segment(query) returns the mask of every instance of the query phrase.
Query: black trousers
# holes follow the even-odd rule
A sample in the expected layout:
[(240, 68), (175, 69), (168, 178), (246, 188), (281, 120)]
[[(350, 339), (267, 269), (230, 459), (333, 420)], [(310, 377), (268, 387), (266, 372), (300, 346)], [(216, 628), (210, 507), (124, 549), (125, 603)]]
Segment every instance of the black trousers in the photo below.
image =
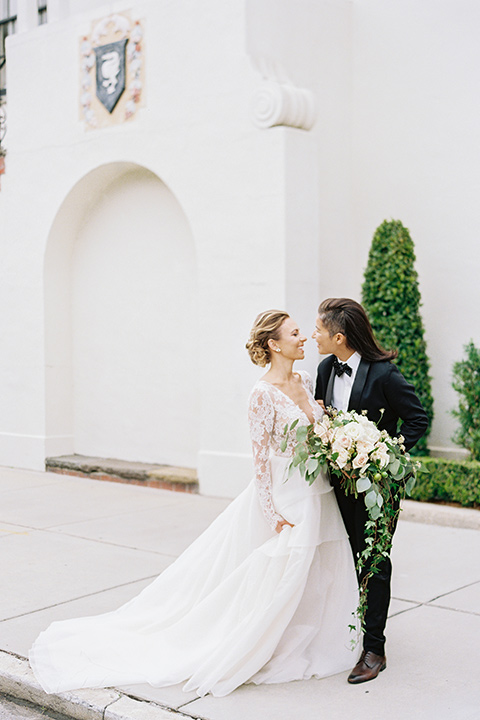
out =
[[(384, 558), (377, 567), (378, 571), (369, 578), (368, 585), (367, 606), (365, 616), (365, 629), (363, 641), (363, 647), (365, 651), (371, 651), (379, 655), (385, 655), (385, 630), (391, 594), (391, 583), (392, 567), (390, 558)], [(362, 495), (356, 499), (352, 496), (346, 496), (334, 478), (333, 483), (338, 504), (347, 532), (352, 550), (355, 564), (359, 555), (366, 547), (364, 535), (368, 515)], [(369, 565), (367, 561), (358, 579), (360, 584), (369, 569)]]

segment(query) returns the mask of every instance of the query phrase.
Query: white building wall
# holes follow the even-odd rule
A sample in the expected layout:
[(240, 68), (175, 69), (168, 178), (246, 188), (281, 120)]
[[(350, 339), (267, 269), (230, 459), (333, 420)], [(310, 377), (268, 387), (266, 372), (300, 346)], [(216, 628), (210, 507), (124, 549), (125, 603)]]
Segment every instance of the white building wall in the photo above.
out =
[[(287, 185), (288, 162), (296, 162), (295, 142), (302, 131), (284, 127), (265, 131), (255, 128), (250, 117), (250, 100), (261, 79), (246, 53), (244, 2), (210, 2), (208, 14), (200, 3), (184, 1), (173, 4), (153, 2), (113, 3), (12, 37), (9, 42), (9, 96), (8, 167), (0, 197), (1, 236), (7, 260), (2, 285), (10, 312), (0, 316), (1, 330), (10, 343), (3, 361), (4, 406), (0, 409), (0, 463), (41, 468), (46, 454), (69, 451), (113, 454), (135, 460), (195, 464), (191, 454), (195, 443), (203, 493), (234, 495), (251, 477), (250, 445), (246, 420), (246, 403), (250, 387), (261, 372), (252, 366), (243, 347), (255, 315), (270, 306), (284, 307), (299, 276), (286, 265), (288, 233), (298, 238), (295, 215), (304, 227), (315, 214), (309, 203), (298, 202), (300, 189)], [(104, 430), (118, 405), (105, 410), (99, 426), (87, 427), (94, 395), (106, 407), (109, 388), (83, 374), (95, 354), (88, 319), (96, 302), (105, 326), (112, 328), (114, 313), (104, 311), (108, 294), (121, 292), (120, 276), (128, 278), (133, 258), (132, 218), (145, 208), (143, 200), (123, 225), (117, 216), (126, 206), (120, 195), (113, 200), (108, 189), (125, 171), (123, 165), (154, 174), (175, 198), (192, 236), (198, 283), (197, 326), (179, 340), (182, 355), (178, 368), (187, 396), (199, 394), (196, 412), (186, 405), (182, 422), (176, 422), (168, 454), (156, 440), (161, 432), (155, 403), (144, 415), (139, 404), (129, 415), (129, 424), (108, 434)], [(146, 106), (131, 123), (87, 133), (78, 115), (78, 41), (101, 14), (128, 9), (146, 22)], [(106, 287), (99, 288), (99, 277), (113, 251), (103, 246), (105, 228), (118, 230), (123, 266), (105, 278)], [(146, 326), (159, 330), (158, 293), (152, 292), (151, 317), (142, 316)], [(311, 296), (297, 297), (295, 310), (310, 320)], [(137, 436), (151, 434), (148, 448), (125, 438), (135, 423)], [(122, 359), (141, 376), (146, 367), (135, 367), (139, 352), (127, 349), (131, 359)], [(71, 348), (58, 327), (72, 324), (73, 342)], [(177, 300), (175, 283), (170, 283), (168, 314)], [(65, 275), (51, 283), (52, 274), (64, 272), (71, 263), (72, 285)], [(301, 252), (307, 268), (312, 266), (308, 241)], [(111, 331), (110, 357), (121, 341)], [(97, 278), (89, 297), (86, 278)], [(138, 228), (148, 233), (148, 219), (142, 218)], [(108, 373), (97, 360), (91, 371)], [(287, 229), (285, 218), (289, 207), (298, 209), (290, 215)], [(60, 319), (52, 323), (52, 306)], [(188, 451), (180, 450), (183, 434)], [(131, 196), (143, 194), (139, 184)], [(70, 296), (71, 308), (60, 300)], [(128, 391), (134, 396), (140, 389), (138, 385)], [(153, 383), (154, 367), (146, 373)], [(164, 369), (159, 369), (157, 381), (164, 377)], [(301, 152), (309, 154), (305, 141)]]
[[(41, 468), (46, 455), (77, 451), (199, 466), (202, 493), (234, 496), (248, 481), (252, 470), (245, 407), (250, 387), (263, 371), (252, 366), (243, 348), (254, 316), (268, 307), (286, 307), (310, 335), (319, 299), (336, 294), (358, 297), (372, 233), (385, 218), (399, 218), (411, 229), (416, 248), (434, 385), (436, 417), (431, 444), (451, 449), (453, 392), (450, 388), (450, 367), (469, 338), (479, 341), (474, 309), (478, 305), (475, 192), (479, 184), (475, 129), (479, 100), (473, 92), (479, 51), (474, 32), (479, 13), (475, 0), (354, 0), (245, 0), (92, 2), (52, 4), (52, 22), (8, 39), (8, 157), (0, 195), (0, 331), (4, 344), (0, 368), (0, 464)], [(79, 39), (90, 32), (92, 20), (124, 10), (145, 21), (145, 104), (130, 123), (87, 132), (78, 112)], [(290, 127), (256, 128), (252, 119), (252, 98), (260, 85), (279, 81), (288, 87), (309, 89), (315, 96), (316, 120), (310, 132)], [(171, 374), (170, 356), (159, 371), (140, 356), (162, 356), (168, 342), (154, 332), (181, 323), (193, 298), (198, 319), (193, 329), (180, 331), (178, 368), (183, 384), (177, 391), (186, 409), (164, 446), (159, 439), (167, 422), (157, 414), (171, 387), (163, 379)], [(121, 336), (113, 331), (117, 311), (133, 329), (137, 347), (119, 359), (111, 378), (124, 395), (107, 394), (107, 368), (94, 355), (95, 337), (88, 321), (97, 306), (99, 325), (109, 331), (98, 335), (112, 367)], [(196, 281), (195, 293), (178, 292), (173, 273), (159, 272), (161, 288), (155, 286), (156, 268), (168, 252), (177, 233), (183, 248), (175, 258), (189, 268), (180, 282)], [(102, 394), (101, 425), (88, 427), (92, 399)], [(147, 400), (133, 370), (155, 387), (156, 397)], [(110, 273), (115, 233), (119, 238), (118, 266)], [(316, 359), (313, 342), (303, 366), (314, 372)], [(137, 313), (130, 299), (147, 288)], [(128, 418), (119, 418), (119, 402), (129, 406)], [(126, 292), (115, 308), (107, 300), (122, 291)], [(133, 268), (143, 254), (152, 262)], [(151, 226), (163, 224), (167, 231), (157, 234)], [(135, 209), (120, 219), (130, 201)], [(97, 380), (84, 373), (90, 365)]]
[(480, 169), (478, 133), (480, 97), (477, 91), (480, 60), (478, 29), (480, 22), (480, 4), (473, 0), (357, 0), (354, 13), (353, 193), (353, 222), (357, 289), (361, 282), (371, 238), (377, 226), (385, 219), (399, 219), (409, 228), (415, 244), (426, 335), (432, 367), (435, 418), (429, 443), (435, 448), (454, 448), (451, 437), (456, 424), (449, 411), (458, 404), (458, 397), (451, 387), (453, 362), (462, 358), (464, 345), (471, 337), (479, 346), (480, 332), (477, 311), (480, 306), (480, 254), (478, 242)]

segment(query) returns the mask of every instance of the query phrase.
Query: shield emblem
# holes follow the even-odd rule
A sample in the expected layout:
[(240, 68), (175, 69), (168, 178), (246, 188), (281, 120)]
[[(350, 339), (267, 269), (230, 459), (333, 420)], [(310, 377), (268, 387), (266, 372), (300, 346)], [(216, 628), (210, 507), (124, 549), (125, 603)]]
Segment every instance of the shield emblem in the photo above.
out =
[(126, 46), (128, 37), (118, 41), (94, 48), (96, 60), (96, 94), (99, 100), (111, 114), (125, 89), (126, 80), (125, 65)]

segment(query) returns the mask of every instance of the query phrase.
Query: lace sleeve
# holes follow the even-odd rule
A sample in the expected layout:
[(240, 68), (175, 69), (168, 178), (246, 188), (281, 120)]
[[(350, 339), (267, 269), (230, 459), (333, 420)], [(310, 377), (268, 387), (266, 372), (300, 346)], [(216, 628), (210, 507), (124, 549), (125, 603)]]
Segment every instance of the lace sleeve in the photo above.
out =
[(309, 373), (303, 370), (300, 373), (303, 385), (313, 397), (314, 388), (313, 387), (313, 382), (311, 377)]
[(255, 387), (251, 394), (249, 403), (248, 416), (252, 443), (255, 472), (255, 482), (261, 507), (265, 517), (271, 529), (275, 530), (277, 523), (284, 519), (275, 510), (272, 499), (271, 488), (271, 476), (269, 462), (270, 442), (274, 421), (274, 410), (272, 401), (267, 391)]

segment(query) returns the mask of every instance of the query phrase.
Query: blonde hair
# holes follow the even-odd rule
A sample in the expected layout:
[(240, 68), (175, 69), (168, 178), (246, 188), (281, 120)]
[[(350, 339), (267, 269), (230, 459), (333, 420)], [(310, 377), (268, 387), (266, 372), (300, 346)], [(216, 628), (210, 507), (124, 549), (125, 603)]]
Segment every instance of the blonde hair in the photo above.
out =
[(253, 363), (264, 368), (271, 360), (271, 352), (268, 346), (268, 339), (278, 340), (280, 335), (280, 328), (284, 321), (290, 317), (287, 312), (276, 310), (269, 310), (259, 314), (256, 318), (246, 345), (247, 350)]

